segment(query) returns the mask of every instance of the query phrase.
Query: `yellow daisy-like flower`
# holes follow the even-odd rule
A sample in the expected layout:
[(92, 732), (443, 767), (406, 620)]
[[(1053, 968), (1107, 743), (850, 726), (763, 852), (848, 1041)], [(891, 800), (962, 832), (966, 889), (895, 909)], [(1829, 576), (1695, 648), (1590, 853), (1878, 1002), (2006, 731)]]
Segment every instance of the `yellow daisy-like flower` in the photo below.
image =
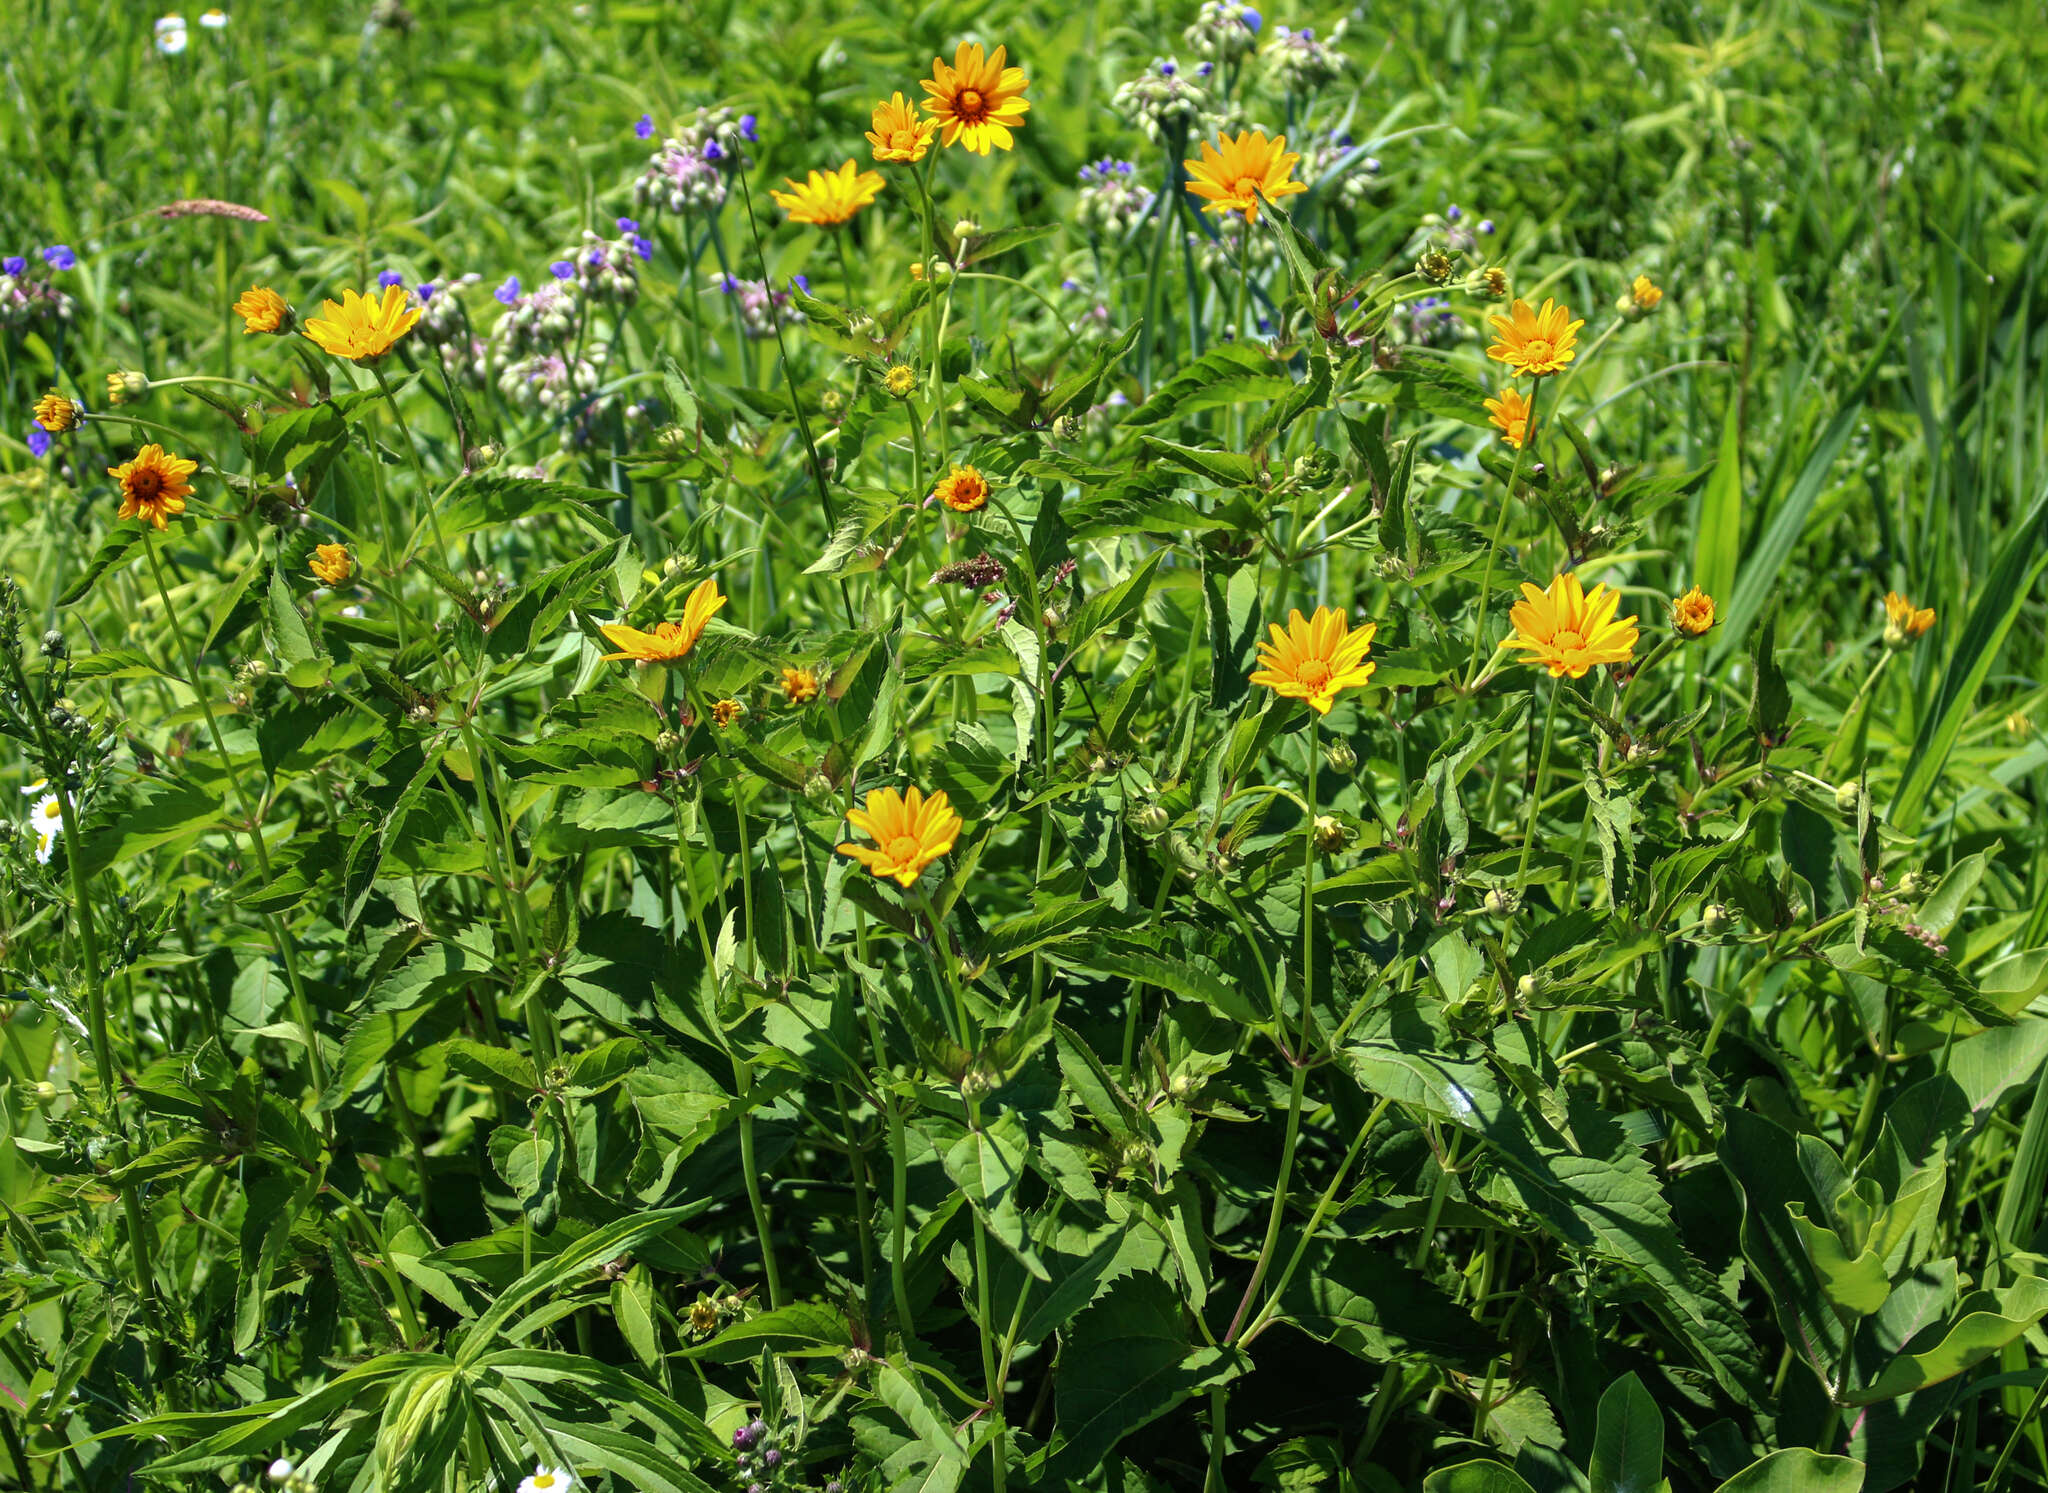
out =
[(53, 391), (38, 399), (33, 410), (34, 422), (47, 432), (55, 434), (68, 432), (77, 429), (81, 422), (83, 411), (78, 404)]
[(186, 480), (198, 470), (198, 463), (169, 453), (160, 445), (153, 443), (143, 446), (133, 459), (107, 472), (119, 482), (124, 497), (117, 517), (123, 520), (139, 517), (153, 524), (160, 531), (167, 529), (168, 518), (182, 515), (193, 486)]
[(1320, 714), (1327, 715), (1340, 692), (1367, 686), (1376, 666), (1367, 656), (1378, 626), (1369, 620), (1352, 630), (1345, 612), (1321, 606), (1310, 620), (1292, 609), (1286, 628), (1269, 623), (1270, 641), (1257, 644), (1260, 668), (1249, 675), (1249, 683), (1269, 687), (1282, 697), (1303, 700)]
[(987, 504), (990, 488), (982, 475), (973, 466), (956, 466), (935, 486), (933, 494), (948, 508), (955, 512), (966, 513), (978, 510)]
[(605, 661), (629, 660), (644, 663), (679, 661), (691, 651), (712, 616), (727, 603), (728, 598), (719, 593), (715, 576), (699, 583), (686, 601), (683, 618), (659, 623), (651, 634), (620, 623), (600, 625), (600, 630), (607, 640), (621, 651), (603, 656)]
[(1529, 662), (1546, 667), (1551, 675), (1580, 678), (1597, 665), (1627, 662), (1639, 637), (1635, 617), (1616, 618), (1620, 595), (1598, 582), (1590, 593), (1583, 590), (1574, 572), (1557, 574), (1547, 592), (1525, 582), (1521, 587), (1524, 598), (1510, 611), (1515, 632), (1505, 645), (1529, 652)]
[(1559, 372), (1575, 358), (1576, 332), (1585, 322), (1571, 319), (1569, 309), (1546, 297), (1540, 311), (1532, 311), (1527, 302), (1517, 298), (1511, 305), (1509, 317), (1495, 316), (1488, 318), (1497, 340), (1488, 350), (1488, 357), (1506, 363), (1518, 373), (1539, 376)]
[(1695, 639), (1706, 635), (1716, 623), (1716, 605), (1714, 599), (1696, 585), (1673, 601), (1673, 624), (1676, 631), (1685, 638)]
[(900, 400), (908, 399), (915, 392), (918, 382), (917, 372), (911, 365), (898, 363), (890, 366), (884, 378), (884, 385), (889, 395)]
[(342, 304), (323, 300), (321, 317), (307, 320), (304, 333), (328, 354), (362, 363), (387, 353), (421, 319), (421, 307), (408, 307), (407, 291), (397, 284), (384, 287), (381, 299), (371, 299), (345, 289)]
[(1000, 45), (986, 58), (980, 45), (961, 42), (951, 67), (935, 56), (932, 78), (919, 83), (929, 96), (923, 106), (941, 128), (944, 146), (963, 145), (968, 151), (987, 156), (992, 146), (1007, 150), (1014, 148), (1013, 127), (1021, 128), (1031, 104), (1021, 97), (1030, 84), (1020, 69), (1005, 66), (1006, 48)]
[(895, 92), (888, 102), (877, 104), (872, 110), (871, 127), (865, 134), (872, 146), (874, 159), (879, 162), (916, 163), (923, 159), (939, 126), (937, 120), (919, 120), (914, 105), (906, 101), (900, 92)]
[(856, 172), (856, 162), (849, 158), (839, 169), (830, 172), (810, 171), (804, 185), (785, 178), (791, 192), (770, 191), (771, 198), (786, 211), (790, 221), (828, 226), (845, 223), (860, 209), (872, 203), (885, 184), (882, 176), (874, 171)]
[(786, 698), (792, 704), (803, 704), (815, 699), (819, 692), (818, 682), (813, 670), (797, 667), (786, 667), (781, 670), (781, 679)]
[(346, 546), (339, 543), (324, 543), (317, 546), (309, 564), (309, 571), (326, 586), (337, 587), (346, 584), (354, 573), (353, 562)]
[(727, 728), (744, 713), (745, 707), (738, 701), (731, 699), (721, 699), (713, 704), (712, 717), (717, 727), (722, 730)]
[(1517, 390), (1511, 386), (1504, 389), (1499, 399), (1485, 399), (1484, 406), (1490, 413), (1491, 423), (1502, 431), (1502, 439), (1509, 447), (1519, 450), (1526, 439), (1531, 408), (1530, 402)]
[(873, 840), (873, 847), (844, 843), (836, 847), (839, 854), (855, 858), (877, 878), (894, 878), (905, 890), (913, 886), (924, 869), (952, 849), (963, 826), (962, 818), (950, 808), (945, 791), (935, 792), (928, 799), (913, 785), (903, 794), (892, 788), (880, 788), (867, 793), (864, 808), (847, 811), (849, 826)]
[(1204, 210), (1217, 213), (1240, 212), (1249, 224), (1256, 221), (1260, 197), (1273, 204), (1283, 197), (1306, 192), (1307, 185), (1292, 178), (1292, 168), (1302, 159), (1299, 152), (1287, 152), (1285, 135), (1268, 138), (1262, 131), (1250, 130), (1233, 138), (1219, 133), (1216, 143), (1203, 142), (1199, 147), (1199, 159), (1183, 161), (1189, 175), (1187, 191), (1208, 200)]
[(1637, 275), (1634, 279), (1630, 290), (1629, 299), (1638, 314), (1647, 314), (1656, 310), (1664, 297), (1664, 291), (1644, 275)]
[(1885, 598), (1885, 607), (1888, 618), (1883, 640), (1887, 646), (1895, 649), (1904, 647), (1916, 640), (1930, 629), (1936, 620), (1936, 612), (1931, 608), (1917, 608), (1907, 597), (1895, 592), (1888, 592)]
[(233, 311), (244, 319), (246, 335), (279, 333), (288, 327), (292, 318), (291, 309), (283, 297), (268, 287), (253, 286), (240, 296), (233, 306)]

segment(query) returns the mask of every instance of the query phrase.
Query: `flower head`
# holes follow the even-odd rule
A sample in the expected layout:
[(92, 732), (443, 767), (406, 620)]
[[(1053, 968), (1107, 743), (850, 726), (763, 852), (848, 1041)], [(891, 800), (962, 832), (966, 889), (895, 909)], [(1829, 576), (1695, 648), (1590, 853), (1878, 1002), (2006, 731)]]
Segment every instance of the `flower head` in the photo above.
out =
[(1937, 618), (1933, 608), (1916, 608), (1908, 598), (1896, 592), (1888, 592), (1885, 598), (1887, 624), (1884, 633), (1885, 646), (1900, 650), (1916, 640), (1931, 628)]
[(53, 391), (37, 399), (32, 416), (41, 428), (52, 434), (63, 433), (77, 429), (82, 420), (83, 410), (78, 404)]
[(1189, 174), (1188, 192), (1208, 199), (1205, 212), (1240, 212), (1248, 223), (1256, 221), (1260, 198), (1275, 204), (1280, 198), (1306, 192), (1307, 185), (1294, 179), (1291, 170), (1301, 159), (1300, 152), (1287, 152), (1285, 135), (1269, 138), (1261, 131), (1250, 129), (1233, 138), (1219, 133), (1216, 143), (1202, 142), (1198, 159), (1183, 162)]
[(539, 1464), (532, 1475), (522, 1480), (518, 1487), (518, 1493), (570, 1493), (576, 1486), (577, 1481), (573, 1473), (568, 1470)]
[(1714, 599), (1695, 585), (1672, 602), (1673, 627), (1681, 636), (1691, 640), (1702, 637), (1712, 629), (1716, 620), (1716, 605)]
[(717, 727), (722, 730), (727, 728), (745, 713), (745, 706), (738, 701), (729, 698), (717, 700), (712, 707), (712, 717)]
[(656, 133), (656, 127), (651, 114), (644, 113), (634, 124), (634, 133), (637, 138), (643, 140), (649, 139)]
[(306, 335), (329, 354), (358, 362), (374, 359), (389, 351), (419, 320), (423, 312), (417, 307), (408, 307), (408, 297), (401, 285), (385, 286), (380, 299), (374, 300), (345, 289), (341, 305), (323, 300), (321, 317), (309, 319), (305, 326)]
[(338, 543), (324, 543), (317, 546), (309, 564), (309, 571), (326, 586), (337, 587), (347, 583), (353, 574), (353, 563), (346, 545)]
[(147, 376), (137, 370), (121, 370), (105, 375), (109, 403), (114, 406), (138, 404), (148, 397), (151, 386)]
[(26, 257), (21, 255), (8, 255), (0, 259), (0, 272), (11, 277), (19, 277), (25, 274), (27, 267)]
[(1622, 313), (1632, 319), (1643, 317), (1657, 310), (1664, 296), (1664, 291), (1644, 275), (1637, 275), (1621, 303)]
[(1519, 450), (1526, 439), (1531, 408), (1529, 401), (1516, 389), (1510, 386), (1503, 390), (1500, 399), (1485, 399), (1484, 406), (1490, 413), (1490, 420), (1502, 433), (1502, 439), (1509, 447)]
[(1270, 641), (1257, 644), (1260, 667), (1249, 675), (1249, 682), (1273, 689), (1278, 696), (1306, 701), (1320, 715), (1327, 715), (1340, 692), (1367, 686), (1376, 666), (1367, 658), (1377, 627), (1369, 620), (1353, 630), (1344, 611), (1319, 606), (1312, 619), (1304, 619), (1299, 610), (1291, 610), (1286, 627), (1269, 623)]
[(793, 704), (803, 704), (815, 699), (819, 691), (818, 681), (814, 672), (808, 669), (799, 667), (784, 667), (781, 671), (781, 680), (786, 699)]
[(856, 162), (850, 159), (832, 172), (810, 171), (804, 185), (785, 178), (790, 192), (770, 191), (771, 199), (785, 210), (791, 221), (827, 226), (845, 223), (861, 208), (872, 203), (885, 184), (882, 176), (874, 171), (856, 172)]
[(728, 598), (720, 594), (715, 577), (707, 577), (689, 594), (682, 619), (662, 622), (650, 634), (620, 623), (601, 625), (600, 632), (621, 651), (603, 656), (606, 661), (629, 660), (642, 663), (679, 661), (690, 653), (712, 616), (726, 604)]
[(44, 792), (31, 810), (31, 826), (37, 840), (36, 857), (39, 863), (47, 863), (50, 859), (56, 842), (61, 834), (63, 809), (56, 793)]
[(1528, 651), (1531, 662), (1546, 667), (1553, 678), (1568, 674), (1576, 680), (1598, 665), (1625, 662), (1631, 657), (1638, 637), (1634, 616), (1616, 619), (1620, 595), (1598, 582), (1590, 593), (1583, 590), (1575, 572), (1557, 574), (1547, 592), (1525, 582), (1521, 587), (1524, 599), (1513, 606), (1511, 616), (1515, 632), (1505, 645)]
[(1497, 340), (1488, 350), (1488, 357), (1508, 364), (1516, 373), (1540, 376), (1559, 372), (1575, 358), (1576, 333), (1584, 320), (1571, 320), (1569, 309), (1546, 297), (1540, 311), (1532, 311), (1527, 302), (1518, 298), (1511, 304), (1509, 317), (1495, 316), (1489, 318)]
[(42, 257), (53, 270), (66, 271), (73, 269), (77, 263), (77, 255), (68, 245), (58, 244), (43, 248)]
[(293, 314), (287, 302), (279, 293), (266, 287), (252, 285), (234, 304), (233, 311), (244, 319), (246, 335), (259, 333), (272, 334), (280, 332), (289, 326)]
[(985, 58), (982, 46), (961, 41), (952, 66), (934, 57), (932, 78), (919, 82), (928, 95), (923, 107), (943, 129), (943, 143), (949, 147), (960, 143), (969, 151), (986, 156), (992, 147), (1008, 150), (1014, 148), (1013, 128), (1021, 128), (1031, 104), (1021, 96), (1030, 84), (1020, 69), (1005, 66), (1006, 48), (1001, 46)]
[(887, 787), (868, 792), (864, 808), (847, 811), (849, 826), (873, 840), (873, 847), (844, 843), (837, 847), (838, 853), (855, 858), (877, 878), (893, 878), (906, 890), (914, 884), (924, 869), (951, 850), (963, 826), (962, 818), (950, 808), (946, 792), (937, 792), (927, 798), (913, 785), (904, 794)]
[(888, 101), (874, 106), (867, 138), (872, 145), (874, 159), (881, 162), (914, 163), (922, 160), (939, 126), (937, 120), (919, 120), (914, 106), (906, 101), (900, 92), (895, 92)]
[(501, 304), (511, 306), (520, 299), (522, 287), (519, 278), (515, 275), (508, 277), (493, 293), (494, 298)]
[(989, 496), (989, 486), (982, 474), (973, 466), (955, 466), (934, 488), (933, 495), (950, 510), (962, 513), (973, 512), (985, 506)]
[(916, 389), (918, 381), (917, 372), (911, 365), (899, 363), (890, 366), (884, 377), (884, 385), (890, 396), (899, 399), (909, 399)]
[(182, 514), (192, 487), (187, 479), (199, 468), (197, 463), (168, 452), (160, 445), (153, 443), (143, 446), (133, 459), (107, 472), (119, 482), (124, 496), (117, 516), (122, 520), (141, 517), (161, 531), (167, 528), (168, 518)]
[(199, 19), (199, 24), (204, 28), (211, 30), (223, 30), (228, 24), (228, 15), (222, 10), (215, 8), (203, 12)]
[(26, 444), (32, 456), (39, 460), (47, 455), (53, 444), (53, 437), (39, 426), (32, 423), (25, 438)]

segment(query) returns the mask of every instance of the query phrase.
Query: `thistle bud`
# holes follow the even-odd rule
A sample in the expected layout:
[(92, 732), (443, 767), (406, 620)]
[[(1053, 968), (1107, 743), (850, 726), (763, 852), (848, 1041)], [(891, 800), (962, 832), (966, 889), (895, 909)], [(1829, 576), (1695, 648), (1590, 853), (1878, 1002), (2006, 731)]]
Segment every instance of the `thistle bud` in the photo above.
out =
[(674, 754), (682, 746), (682, 739), (679, 734), (671, 730), (665, 730), (657, 734), (654, 743), (658, 752), (665, 756)]
[(53, 661), (61, 661), (68, 657), (68, 645), (62, 632), (54, 628), (45, 632), (41, 640), (41, 650), (45, 657)]

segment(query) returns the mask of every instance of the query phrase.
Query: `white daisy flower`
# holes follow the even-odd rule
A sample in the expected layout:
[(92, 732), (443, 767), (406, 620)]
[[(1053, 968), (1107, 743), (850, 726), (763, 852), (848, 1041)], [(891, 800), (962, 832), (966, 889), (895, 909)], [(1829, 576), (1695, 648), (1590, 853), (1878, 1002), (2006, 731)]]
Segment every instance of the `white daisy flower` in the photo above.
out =
[(550, 1467), (545, 1464), (538, 1464), (533, 1474), (520, 1483), (518, 1493), (569, 1493), (576, 1487), (576, 1479), (569, 1470)]
[(180, 26), (166, 30), (159, 30), (156, 40), (156, 48), (164, 56), (177, 56), (185, 51), (189, 43), (189, 33)]
[(169, 13), (159, 18), (154, 24), (154, 32), (159, 37), (170, 31), (186, 29), (186, 22), (180, 13)]
[(267, 1470), (268, 1480), (275, 1484), (282, 1484), (291, 1478), (295, 1470), (292, 1462), (286, 1458), (278, 1458), (272, 1462)]
[(39, 778), (18, 790), (24, 797), (34, 797), (47, 791), (48, 787), (48, 778)]
[(222, 30), (227, 26), (229, 18), (226, 12), (217, 8), (205, 11), (199, 19), (199, 24), (204, 28), (214, 30)]
[(46, 863), (50, 860), (62, 829), (62, 805), (54, 793), (45, 793), (31, 809), (31, 822), (37, 841), (37, 858), (39, 863)]

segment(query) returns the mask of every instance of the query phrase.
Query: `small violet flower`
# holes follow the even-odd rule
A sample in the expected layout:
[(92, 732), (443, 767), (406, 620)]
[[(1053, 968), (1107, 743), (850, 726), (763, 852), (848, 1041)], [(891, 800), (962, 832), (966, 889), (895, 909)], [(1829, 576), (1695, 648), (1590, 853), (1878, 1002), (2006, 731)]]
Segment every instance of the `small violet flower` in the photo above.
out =
[(44, 261), (57, 271), (69, 271), (77, 265), (77, 258), (74, 252), (68, 245), (59, 244), (43, 249), (42, 254)]
[(38, 459), (45, 457), (53, 444), (53, 437), (38, 425), (31, 425), (26, 440), (27, 446), (33, 456)]
[(12, 277), (19, 277), (25, 273), (27, 266), (25, 257), (17, 255), (10, 255), (0, 261), (0, 271)]
[(556, 279), (565, 281), (573, 278), (576, 272), (576, 268), (573, 262), (565, 259), (552, 262), (549, 267), (551, 272)]
[(404, 278), (402, 273), (394, 270), (388, 270), (379, 274), (377, 281), (380, 287), (387, 288), (403, 284)]
[(634, 126), (634, 133), (638, 139), (645, 140), (651, 138), (655, 133), (655, 125), (651, 114), (643, 114)]
[(521, 296), (521, 283), (516, 275), (508, 277), (494, 293), (494, 298), (500, 303), (508, 306), (513, 305)]

